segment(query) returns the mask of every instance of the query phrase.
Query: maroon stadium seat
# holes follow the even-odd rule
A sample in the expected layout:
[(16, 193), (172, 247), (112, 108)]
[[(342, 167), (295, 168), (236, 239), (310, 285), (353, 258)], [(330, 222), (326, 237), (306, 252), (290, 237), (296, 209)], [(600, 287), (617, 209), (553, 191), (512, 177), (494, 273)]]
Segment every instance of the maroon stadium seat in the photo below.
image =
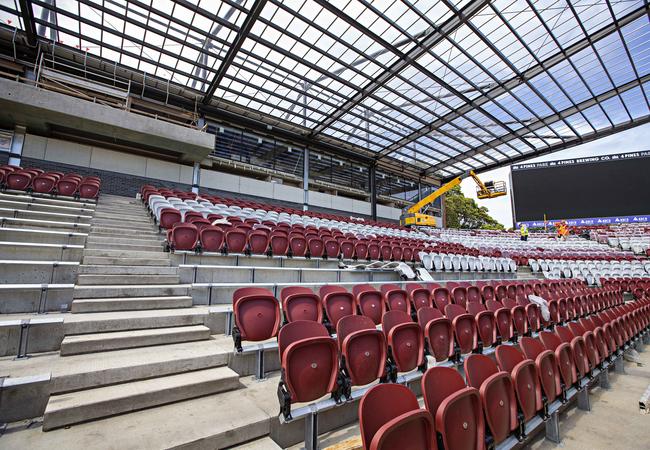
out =
[(337, 390), (338, 362), (336, 341), (330, 337), (326, 328), (318, 322), (298, 320), (287, 324), (280, 329), (278, 336), (278, 346), (282, 369), (278, 392), (281, 400), (281, 411), (288, 420), (291, 416), (291, 403), (300, 402), (311, 402)]
[(510, 374), (503, 371), (499, 371), (495, 362), (485, 355), (471, 355), (464, 361), (464, 368), (468, 385), (479, 390), (487, 424), (495, 443), (498, 444), (507, 438), (518, 427), (517, 406), (513, 384)]
[(272, 254), (278, 256), (286, 256), (289, 248), (289, 239), (287, 235), (277, 231), (273, 231), (270, 236), (270, 245)]
[(43, 174), (35, 177), (32, 181), (32, 188), (34, 192), (40, 193), (44, 193), (48, 194), (53, 192), (56, 186), (57, 178), (48, 174)]
[(160, 213), (159, 227), (162, 229), (171, 229), (176, 223), (181, 223), (182, 219), (181, 212), (174, 208), (163, 208)]
[(357, 310), (354, 295), (346, 290), (345, 288), (339, 286), (325, 285), (320, 288), (319, 292), (324, 311), (333, 330), (336, 329), (338, 321), (343, 317), (350, 315), (357, 315)]
[(512, 339), (514, 335), (514, 328), (511, 315), (511, 309), (503, 307), (501, 303), (495, 300), (486, 301), (486, 307), (494, 313), (498, 334), (504, 342)]
[(576, 369), (580, 378), (582, 378), (586, 376), (590, 370), (590, 363), (588, 355), (588, 351), (584, 339), (580, 336), (575, 336), (570, 330), (570, 329), (564, 326), (558, 326), (556, 329), (556, 333), (559, 337), (561, 341), (570, 345), (572, 352)]
[(256, 230), (251, 232), (248, 236), (248, 246), (250, 250), (251, 254), (259, 255), (266, 254), (269, 248), (269, 235), (265, 232)]
[(469, 302), (467, 305), (467, 309), (468, 313), (474, 316), (476, 323), (478, 336), (480, 339), (484, 347), (491, 347), (496, 341), (497, 330), (495, 318), (492, 312), (487, 310), (485, 306), (481, 303), (475, 302)]
[(447, 305), (445, 308), (445, 315), (452, 323), (455, 339), (461, 354), (466, 354), (471, 352), (478, 347), (478, 341), (477, 328), (474, 316), (467, 313), (465, 309), (459, 305)]
[(542, 390), (549, 404), (553, 402), (561, 393), (561, 382), (559, 369), (553, 352), (545, 349), (542, 343), (538, 340), (531, 337), (523, 337), (520, 341), (520, 346), (526, 358), (533, 360), (536, 366)]
[(451, 304), (450, 294), (447, 288), (442, 287), (438, 287), (433, 290), (432, 295), (432, 299), (435, 307), (436, 307), (442, 312), (444, 312), (446, 306)]
[(514, 383), (514, 387), (519, 407), (526, 421), (530, 420), (538, 411), (542, 410), (542, 393), (538, 375), (535, 363), (532, 359), (526, 359), (519, 349), (510, 345), (501, 345), (496, 348), (495, 356), (500, 369), (510, 373)]
[(355, 298), (356, 304), (361, 314), (371, 318), (375, 324), (381, 323), (382, 317), (386, 311), (386, 306), (382, 294), (369, 284), (354, 285), (352, 292)]
[(231, 228), (226, 232), (226, 236), (225, 238), (227, 251), (233, 253), (243, 253), (246, 248), (247, 240), (247, 234), (244, 230), (237, 228)]
[(383, 333), (377, 329), (371, 319), (364, 316), (350, 315), (339, 319), (336, 329), (340, 352), (341, 366), (344, 373), (349, 379), (352, 387), (366, 385), (378, 379), (386, 379), (386, 364), (387, 354), (386, 341)]
[(295, 234), (290, 237), (289, 242), (290, 250), (292, 256), (297, 257), (304, 257), (307, 252), (307, 241), (303, 235), (295, 235)]
[(432, 307), (433, 305), (431, 297), (431, 292), (426, 288), (419, 284), (412, 284), (410, 283), (405, 286), (408, 293), (413, 306), (416, 311), (423, 307)]
[(202, 251), (209, 252), (219, 252), (222, 250), (225, 239), (225, 235), (224, 231), (220, 228), (216, 226), (209, 226), (202, 228), (199, 232), (199, 238), (201, 243), (201, 247)]
[(385, 450), (404, 449), (433, 450), (437, 449), (433, 418), (429, 412), (420, 408), (414, 393), (407, 387), (395, 384), (381, 384), (371, 388), (363, 397), (359, 405), (359, 417), (362, 440), (364, 449), (371, 450)]
[(285, 319), (286, 322), (293, 322), (299, 320), (309, 320), (321, 323), (323, 319), (323, 312), (320, 297), (307, 287), (300, 287), (292, 286), (283, 288), (280, 295)]
[[(6, 182), (8, 188), (14, 190), (27, 190), (30, 186), (34, 175), (24, 170), (20, 170), (8, 174)], [(76, 185), (75, 188), (76, 191)]]
[(199, 232), (196, 226), (192, 224), (181, 223), (177, 223), (171, 229), (167, 231), (167, 239), (170, 250), (191, 251), (196, 249), (199, 241)]
[(539, 333), (539, 338), (546, 349), (552, 351), (554, 353), (562, 381), (567, 388), (573, 385), (578, 379), (572, 351), (570, 345), (562, 342), (558, 335), (549, 331), (543, 331)]
[(316, 237), (311, 237), (313, 238), (308, 239), (308, 245), (309, 253), (310, 257), (315, 258), (321, 258), (324, 253), (324, 246), (323, 242), (320, 238)]
[(250, 341), (257, 342), (267, 340), (273, 337), (277, 336), (281, 323), (279, 303), (272, 293), (266, 289), (251, 287), (237, 289), (233, 295), (233, 309), (235, 324), (233, 331), (233, 337), (237, 351), (242, 351), (241, 341)]
[(325, 248), (325, 253), (328, 258), (338, 258), (340, 255), (340, 246), (338, 242), (334, 239), (327, 239), (324, 244)]
[(458, 371), (454, 368), (442, 367), (434, 367), (427, 370), (421, 381), (421, 388), (426, 409), (430, 412), (435, 419), (436, 430), (439, 435), (439, 441), (444, 449), (483, 450), (485, 446), (485, 427), (484, 416), (479, 391), (472, 387), (467, 387)]
[(408, 293), (397, 285), (388, 283), (381, 286), (381, 290), (385, 303), (389, 310), (400, 310), (405, 312), (411, 316), (411, 304), (408, 295)]
[(81, 198), (90, 199), (94, 199), (98, 197), (100, 190), (100, 183), (94, 180), (84, 179), (80, 184), (78, 188), (79, 196)]
[(453, 330), (451, 321), (442, 314), (437, 308), (429, 307), (421, 307), (417, 312), (418, 322), (421, 328), (424, 332), (425, 344), (429, 354), (433, 356), (436, 361), (443, 361), (453, 356), (454, 352), (454, 343)]
[(388, 311), (383, 315), (381, 323), (383, 332), (386, 337), (389, 355), (394, 364), (394, 370), (392, 374), (393, 381), (395, 380), (397, 372), (407, 372), (413, 370), (418, 367), (422, 369), (426, 367), (426, 360), (424, 354), (424, 340), (422, 331), (420, 327), (417, 323), (412, 322), (410, 316), (402, 311)]

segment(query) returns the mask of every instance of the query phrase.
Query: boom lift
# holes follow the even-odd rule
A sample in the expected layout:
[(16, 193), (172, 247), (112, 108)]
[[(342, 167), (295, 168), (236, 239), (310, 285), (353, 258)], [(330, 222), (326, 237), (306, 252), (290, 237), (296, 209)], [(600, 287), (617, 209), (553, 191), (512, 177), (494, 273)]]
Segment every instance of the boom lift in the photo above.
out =
[(489, 199), (507, 195), (506, 185), (504, 181), (488, 181), (484, 182), (480, 180), (473, 170), (472, 170), (448, 182), (409, 208), (404, 211), (400, 218), (400, 226), (436, 226), (436, 217), (426, 214), (426, 208), (432, 204), (435, 200), (447, 192), (460, 184), (468, 175), (474, 180), (477, 185), (477, 197), (480, 199)]

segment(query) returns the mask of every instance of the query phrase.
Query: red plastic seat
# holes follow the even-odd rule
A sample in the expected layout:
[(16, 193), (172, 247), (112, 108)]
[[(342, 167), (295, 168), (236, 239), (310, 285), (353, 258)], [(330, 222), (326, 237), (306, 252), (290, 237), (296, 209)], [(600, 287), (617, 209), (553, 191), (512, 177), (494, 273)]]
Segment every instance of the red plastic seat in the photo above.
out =
[(512, 339), (514, 335), (514, 328), (511, 315), (511, 309), (502, 306), (502, 304), (495, 300), (486, 301), (487, 308), (494, 313), (498, 333), (502, 340), (503, 341), (507, 341)]
[(556, 333), (559, 337), (561, 341), (570, 345), (572, 352), (576, 369), (580, 378), (582, 378), (586, 376), (590, 370), (590, 363), (588, 355), (588, 351), (584, 339), (580, 336), (575, 336), (567, 326), (558, 326), (556, 329)]
[(36, 176), (32, 181), (32, 188), (34, 192), (40, 193), (44, 193), (48, 194), (53, 192), (56, 186), (57, 178), (46, 174)]
[(445, 308), (445, 314), (449, 320), (451, 320), (455, 338), (461, 354), (468, 354), (478, 347), (478, 336), (476, 323), (473, 315), (467, 313), (465, 309), (459, 305), (447, 305)]
[(282, 369), (278, 392), (281, 399), (281, 411), (288, 420), (291, 416), (291, 403), (298, 402), (311, 402), (337, 390), (338, 362), (336, 341), (330, 337), (326, 328), (318, 322), (298, 320), (287, 324), (280, 329), (278, 336), (278, 345)]
[(561, 393), (561, 381), (559, 369), (553, 352), (544, 348), (540, 341), (531, 337), (523, 337), (520, 341), (520, 346), (526, 358), (533, 360), (536, 366), (543, 394), (550, 405)]
[(367, 241), (359, 241), (355, 243), (354, 248), (354, 258), (358, 260), (364, 260), (368, 259), (368, 246)]
[(320, 288), (319, 292), (322, 304), (329, 323), (333, 330), (336, 329), (338, 321), (343, 317), (357, 314), (357, 309), (354, 295), (343, 288), (339, 286), (325, 285)]
[(494, 287), (490, 285), (486, 285), (481, 288), (481, 292), (484, 302), (492, 301), (496, 300), (495, 294), (494, 291)]
[(513, 346), (507, 345), (501, 345), (496, 348), (495, 355), (499, 368), (511, 374), (519, 407), (526, 421), (530, 420), (535, 414), (543, 408), (541, 387), (535, 363), (532, 359), (526, 359), (520, 350)]
[(259, 255), (266, 254), (269, 248), (269, 235), (265, 232), (256, 230), (251, 232), (248, 236), (248, 247), (250, 250), (251, 254)]
[(466, 288), (466, 298), (468, 303), (482, 303), (482, 301), (481, 292), (478, 286), (470, 286)]
[(440, 287), (433, 289), (432, 295), (432, 299), (434, 303), (435, 307), (436, 307), (442, 312), (444, 312), (446, 306), (451, 304), (450, 294), (447, 288)]
[(440, 436), (440, 440), (444, 449), (482, 450), (485, 448), (485, 424), (479, 391), (472, 387), (467, 387), (461, 376), (456, 369), (445, 367), (434, 367), (427, 370), (421, 381), (421, 387), (426, 409), (434, 416), (436, 429)]
[(462, 286), (457, 286), (459, 287), (454, 287), (451, 291), (451, 297), (454, 304), (459, 305), (464, 308), (466, 307), (467, 299), (467, 293), (466, 288)]
[(325, 253), (328, 258), (333, 258), (335, 259), (339, 257), (340, 253), (340, 246), (338, 242), (334, 239), (327, 239), (324, 244), (325, 248)]
[(442, 314), (437, 308), (429, 307), (421, 307), (417, 312), (418, 322), (421, 328), (424, 332), (425, 342), (425, 347), (430, 355), (432, 355), (436, 361), (442, 361), (446, 360), (454, 355), (454, 343), (453, 330), (451, 321)]
[(220, 228), (216, 226), (207, 226), (202, 228), (199, 232), (199, 238), (201, 245), (202, 251), (207, 252), (219, 252), (222, 250), (225, 239), (225, 235), (224, 231)]
[(392, 284), (383, 284), (381, 287), (381, 292), (388, 310), (398, 310), (403, 311), (410, 315), (411, 313), (411, 303), (407, 291), (403, 290), (398, 285)]
[(247, 233), (241, 229), (237, 228), (231, 228), (226, 232), (226, 236), (225, 238), (227, 251), (231, 253), (243, 253), (246, 248), (247, 240)]
[(181, 212), (174, 208), (163, 208), (160, 213), (159, 226), (162, 229), (170, 229), (176, 224), (181, 223), (182, 219)]
[(386, 306), (382, 294), (369, 284), (354, 285), (352, 292), (355, 298), (356, 304), (362, 314), (372, 319), (375, 324), (381, 323), (382, 317), (386, 311)]
[(387, 346), (383, 331), (377, 330), (372, 320), (364, 316), (352, 315), (341, 318), (338, 322), (336, 329), (340, 353), (341, 367), (344, 374), (349, 378), (351, 386), (359, 386), (366, 385), (378, 379), (385, 380), (386, 374)]
[(307, 241), (304, 236), (292, 235), (289, 240), (290, 251), (292, 256), (297, 257), (304, 257), (307, 252)]
[(167, 231), (167, 239), (170, 250), (191, 251), (197, 248), (199, 240), (199, 231), (194, 224), (178, 223), (173, 226), (173, 228)]
[(525, 308), (522, 306), (517, 304), (516, 301), (510, 298), (505, 298), (502, 303), (505, 307), (510, 309), (511, 313), (511, 319), (515, 330), (520, 337), (528, 333), (528, 320)]
[(578, 381), (576, 367), (574, 362), (572, 350), (569, 344), (562, 342), (557, 334), (547, 331), (543, 331), (539, 333), (539, 338), (546, 349), (554, 352), (555, 357), (562, 381), (567, 388), (574, 384)]
[(98, 197), (100, 190), (100, 183), (96, 181), (90, 180), (87, 179), (81, 182), (78, 188), (79, 196), (81, 198), (90, 199), (94, 199)]
[(391, 244), (385, 242), (380, 246), (381, 258), (383, 261), (387, 261), (391, 260), (392, 254), (393, 253)]
[(246, 341), (258, 342), (270, 339), (278, 334), (281, 324), (280, 306), (277, 300), (269, 290), (261, 288), (251, 287), (237, 289), (233, 295), (233, 309), (235, 325), (233, 329), (233, 337), (237, 351), (242, 351), (241, 342)]
[(381, 323), (383, 332), (386, 337), (389, 356), (394, 364), (393, 381), (396, 377), (396, 372), (407, 372), (413, 370), (418, 367), (422, 369), (426, 367), (426, 361), (424, 355), (424, 339), (422, 331), (420, 327), (417, 323), (412, 322), (410, 316), (402, 311), (388, 311), (383, 315)]
[(354, 245), (351, 241), (347, 240), (344, 240), (340, 242), (340, 248), (341, 254), (343, 259), (352, 259), (354, 254)]
[(270, 246), (272, 254), (278, 256), (286, 256), (289, 248), (289, 240), (286, 234), (275, 231), (270, 234)]
[[(34, 175), (24, 170), (20, 170), (8, 174), (6, 178), (6, 183), (8, 188), (14, 190), (27, 190), (30, 186)], [(75, 192), (76, 190), (76, 184), (75, 186)], [(70, 195), (74, 194), (74, 192), (71, 194)]]
[(307, 287), (292, 286), (283, 288), (280, 295), (283, 310), (286, 322), (293, 322), (299, 320), (308, 320), (321, 323), (323, 319), (323, 312), (320, 297)]
[(374, 261), (379, 260), (381, 255), (380, 248), (379, 244), (376, 242), (372, 242), (368, 244), (368, 259), (372, 261)]
[(407, 387), (395, 384), (381, 384), (371, 388), (363, 397), (359, 406), (359, 417), (362, 440), (364, 449), (369, 450), (394, 450), (398, 449), (413, 450), (437, 450), (433, 417), (429, 412), (420, 408), (414, 393)]
[(567, 326), (571, 333), (575, 336), (582, 336), (584, 341), (588, 359), (589, 360), (589, 364), (592, 369), (599, 365), (601, 361), (601, 358), (599, 348), (596, 343), (596, 337), (593, 331), (585, 329), (585, 328), (580, 322), (570, 322)]
[(471, 355), (464, 361), (464, 368), (468, 385), (479, 390), (487, 424), (495, 443), (498, 444), (507, 438), (518, 427), (517, 406), (513, 383), (510, 374), (503, 371), (499, 371), (495, 362), (485, 355)]
[(423, 307), (432, 307), (433, 305), (431, 297), (431, 292), (426, 288), (419, 284), (410, 284), (410, 283), (405, 286), (408, 293), (413, 306), (416, 311)]
[(474, 316), (476, 324), (478, 336), (482, 343), (483, 347), (491, 347), (496, 341), (497, 330), (496, 327), (496, 323), (494, 315), (491, 311), (488, 311), (482, 303), (474, 302), (467, 303), (467, 312)]
[(325, 250), (323, 242), (320, 238), (313, 237), (308, 240), (308, 245), (309, 253), (310, 257), (315, 258), (322, 258)]

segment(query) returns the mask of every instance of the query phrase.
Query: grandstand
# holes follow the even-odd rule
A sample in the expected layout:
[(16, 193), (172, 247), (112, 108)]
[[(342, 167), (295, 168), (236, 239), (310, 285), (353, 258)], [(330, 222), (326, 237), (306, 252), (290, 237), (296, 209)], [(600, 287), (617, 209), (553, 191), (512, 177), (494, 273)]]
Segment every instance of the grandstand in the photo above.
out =
[[(647, 448), (646, 413), (650, 333), (650, 231), (645, 170), (647, 151), (621, 158), (637, 178), (621, 175), (620, 198), (605, 202), (587, 187), (557, 202), (537, 203), (547, 164), (525, 162), (650, 122), (650, 4), (634, 0), (544, 1), (433, 0), (429, 1), (225, 0), (216, 1), (0, 0), (0, 449), (158, 449), (167, 448), (336, 450), (570, 448)], [(515, 218), (532, 226), (526, 240), (516, 231), (447, 228), (444, 194), (470, 173), (486, 198), (514, 194)], [(559, 164), (588, 180), (591, 168), (606, 178), (609, 158)], [(574, 232), (562, 240), (542, 216), (557, 205), (556, 219), (569, 219)], [(482, 181), (476, 174), (513, 165), (510, 183)], [(408, 213), (436, 226), (405, 226), (404, 217)]]

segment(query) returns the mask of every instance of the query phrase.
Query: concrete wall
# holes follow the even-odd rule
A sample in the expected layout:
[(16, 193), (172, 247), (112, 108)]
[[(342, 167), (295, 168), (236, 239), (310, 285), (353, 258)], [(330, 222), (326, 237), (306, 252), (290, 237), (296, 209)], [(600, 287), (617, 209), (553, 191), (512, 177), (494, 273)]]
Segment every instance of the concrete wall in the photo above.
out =
[[(23, 166), (32, 165), (48, 170), (75, 171), (85, 176), (92, 175), (102, 177), (102, 191), (111, 194), (133, 196), (143, 184), (163, 185), (168, 187), (189, 190), (192, 182), (192, 167), (160, 160), (52, 138), (27, 134), (23, 151)], [(202, 169), (200, 183), (201, 191), (218, 195), (249, 199), (263, 201), (270, 200), (274, 203), (296, 208), (302, 208), (303, 190), (299, 188), (206, 169)], [(321, 212), (370, 217), (370, 203), (343, 197), (316, 192), (310, 192), (310, 209)], [(400, 209), (378, 205), (378, 217), (391, 220), (399, 220)]]

